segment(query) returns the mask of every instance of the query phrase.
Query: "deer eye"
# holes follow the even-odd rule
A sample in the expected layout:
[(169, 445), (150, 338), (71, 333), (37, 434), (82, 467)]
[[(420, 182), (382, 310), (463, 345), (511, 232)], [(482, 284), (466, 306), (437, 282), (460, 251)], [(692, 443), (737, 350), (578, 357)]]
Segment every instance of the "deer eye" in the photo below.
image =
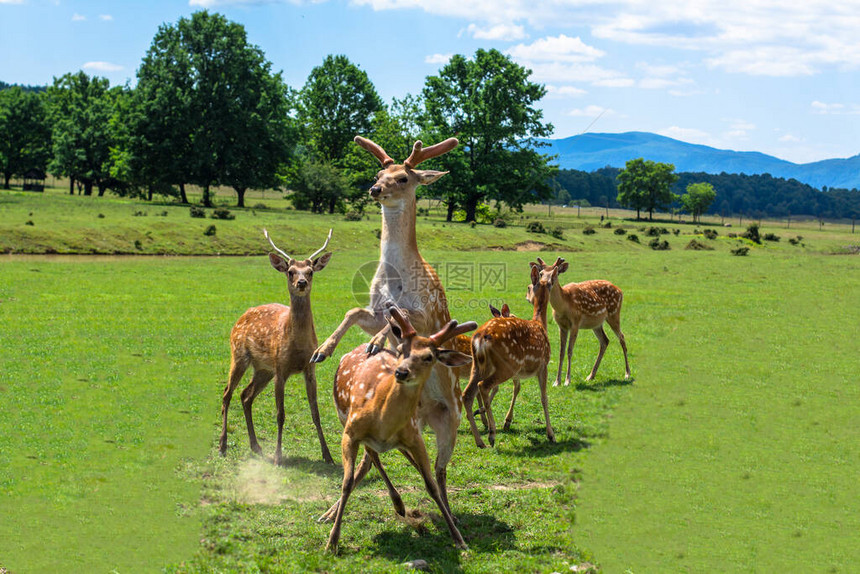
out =
[(408, 178), (406, 177), (400, 177), (402, 178), (398, 178), (397, 181), (400, 184), (404, 184), (408, 182)]
[(290, 269), (288, 272), (288, 276), (291, 278), (293, 277), (295, 273), (294, 270)]
[(433, 356), (432, 355), (428, 355), (423, 358), (424, 363), (425, 362), (430, 362), (433, 360)]

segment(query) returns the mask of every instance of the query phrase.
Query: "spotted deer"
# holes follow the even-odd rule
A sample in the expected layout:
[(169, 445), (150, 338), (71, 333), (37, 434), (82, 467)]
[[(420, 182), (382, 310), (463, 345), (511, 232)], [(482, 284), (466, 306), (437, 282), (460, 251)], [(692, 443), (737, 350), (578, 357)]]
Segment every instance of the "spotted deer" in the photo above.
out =
[(273, 268), (286, 275), (291, 306), (275, 303), (249, 308), (238, 320), (230, 333), (231, 363), (228, 382), (223, 394), (222, 405), (222, 432), (220, 438), (220, 454), (226, 455), (228, 411), (232, 395), (250, 365), (254, 370), (251, 382), (240, 394), (251, 448), (257, 455), (262, 452), (255, 433), (252, 417), (252, 406), (255, 399), (274, 377), (278, 432), (274, 462), (280, 466), (282, 459), (282, 435), (285, 418), (284, 403), (285, 383), (291, 375), (301, 372), (304, 376), (306, 392), (313, 422), (316, 428), (324, 461), (334, 464), (321, 427), (318, 408), (315, 366), (310, 359), (318, 343), (314, 328), (310, 299), (314, 273), (325, 268), (332, 254), (326, 253), (317, 258), (326, 248), (331, 237), (331, 229), (322, 247), (304, 260), (295, 259), (277, 247), (264, 229), (264, 234), (276, 252), (268, 255)]
[[(368, 355), (363, 345), (342, 357), (335, 375), (334, 398), (338, 416), (344, 427), (341, 445), (344, 474), (340, 499), (321, 517), (319, 521), (334, 521), (326, 549), (336, 553), (346, 504), (357, 482), (375, 465), (385, 482), (397, 515), (406, 516), (403, 501), (384, 470), (379, 454), (397, 448), (421, 474), (428, 492), (438, 507), (457, 546), (465, 550), (466, 546), (433, 475), (421, 430), (421, 421), (418, 411), (425, 385), (435, 365), (454, 367), (470, 363), (471, 357), (467, 354), (442, 348), (443, 344), (458, 335), (476, 328), (474, 321), (458, 325), (456, 321), (450, 321), (438, 332), (428, 337), (419, 336), (406, 316), (393, 305), (390, 309), (393, 336), (400, 341), (396, 354), (385, 348), (375, 355)], [(355, 463), (360, 444), (364, 446), (365, 453), (356, 472)]]
[[(372, 353), (383, 347), (390, 330), (384, 315), (387, 303), (395, 303), (406, 313), (417, 332), (422, 335), (437, 332), (451, 320), (443, 286), (437, 274), (419, 253), (416, 236), (416, 188), (420, 185), (430, 185), (448, 172), (415, 169), (423, 162), (446, 153), (459, 145), (454, 137), (426, 148), (419, 141), (414, 144), (411, 154), (402, 164), (398, 164), (377, 144), (360, 136), (353, 141), (378, 159), (382, 167), (369, 191), (371, 197), (381, 205), (382, 225), (379, 263), (370, 287), (369, 307), (351, 309), (337, 328), (315, 352), (310, 360), (320, 362), (331, 356), (344, 334), (355, 324), (373, 337), (367, 348)], [(424, 387), (424, 395), (419, 408), (419, 421), (430, 426), (436, 436), (437, 456), (435, 463), (435, 473), (443, 499), (447, 505), (447, 467), (453, 452), (461, 419), (461, 394), (457, 379), (448, 368), (438, 364), (431, 373)]]
[[(593, 380), (609, 343), (609, 339), (602, 327), (605, 321), (617, 336), (623, 352), (625, 364), (625, 379), (629, 379), (630, 371), (625, 338), (621, 330), (620, 318), (623, 296), (622, 290), (606, 280), (591, 280), (562, 286), (556, 283), (550, 293), (550, 303), (553, 309), (553, 318), (559, 327), (560, 340), (559, 347), (560, 351), (558, 372), (553, 387), (560, 384), (565, 351), (567, 355), (567, 372), (564, 385), (570, 385), (572, 352), (579, 329), (591, 329), (597, 337), (600, 346), (598, 356), (586, 381)], [(568, 262), (559, 257), (553, 265), (548, 265), (538, 257), (536, 263), (530, 263), (539, 270), (542, 276), (553, 273), (560, 274), (568, 270)]]
[(486, 448), (476, 424), (472, 407), (475, 396), (479, 394), (485, 411), (490, 446), (494, 446), (496, 431), (495, 421), (492, 413), (490, 393), (500, 384), (510, 379), (520, 379), (537, 375), (546, 425), (546, 436), (551, 443), (556, 441), (549, 417), (547, 391), (547, 372), (550, 355), (550, 347), (547, 332), (547, 310), (551, 285), (557, 281), (557, 273), (544, 277), (532, 266), (531, 273), (533, 316), (531, 320), (512, 317), (495, 317), (480, 327), (471, 338), (473, 359), (470, 379), (463, 396), (466, 412), (476, 444), (480, 448)]

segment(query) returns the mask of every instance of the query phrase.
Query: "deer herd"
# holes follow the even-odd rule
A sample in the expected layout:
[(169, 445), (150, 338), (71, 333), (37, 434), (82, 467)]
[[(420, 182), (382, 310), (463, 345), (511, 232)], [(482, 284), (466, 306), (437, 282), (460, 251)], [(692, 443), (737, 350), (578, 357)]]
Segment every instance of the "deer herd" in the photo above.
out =
[[(405, 516), (404, 503), (384, 470), (379, 454), (397, 448), (420, 473), (427, 491), (437, 505), (457, 547), (467, 548), (448, 503), (447, 467), (452, 457), (464, 407), (477, 447), (485, 448), (474, 414), (480, 414), (492, 447), (497, 433), (491, 404), (500, 384), (513, 380), (513, 396), (503, 427), (509, 429), (522, 378), (537, 377), (548, 441), (556, 442), (549, 415), (547, 388), (550, 347), (547, 319), (549, 306), (560, 333), (558, 373), (553, 386), (560, 385), (566, 345), (567, 371), (564, 385), (570, 385), (570, 356), (580, 328), (592, 329), (601, 347), (588, 379), (593, 380), (610, 340), (602, 329), (605, 321), (618, 337), (625, 359), (625, 380), (630, 377), (626, 341), (620, 327), (622, 291), (607, 281), (599, 280), (561, 285), (558, 277), (568, 269), (568, 262), (559, 257), (551, 266), (539, 258), (531, 264), (526, 297), (533, 307), (532, 319), (514, 317), (506, 304), (500, 311), (490, 306), (493, 317), (480, 327), (473, 320), (461, 324), (451, 319), (443, 285), (432, 266), (419, 253), (416, 235), (416, 188), (431, 184), (448, 172), (416, 169), (419, 164), (454, 149), (459, 143), (454, 137), (426, 148), (416, 141), (409, 157), (399, 165), (375, 142), (356, 136), (355, 142), (378, 159), (382, 167), (369, 193), (382, 209), (379, 265), (371, 283), (369, 306), (349, 310), (336, 330), (319, 346), (310, 305), (314, 274), (325, 269), (333, 253), (325, 251), (333, 233), (331, 229), (322, 247), (305, 259), (296, 259), (277, 247), (264, 229), (265, 235), (275, 252), (268, 255), (272, 268), (286, 275), (290, 306), (274, 303), (248, 309), (236, 322), (230, 334), (231, 360), (228, 381), (223, 393), (220, 455), (227, 451), (228, 410), (232, 395), (249, 366), (254, 374), (240, 395), (252, 452), (261, 454), (252, 419), (253, 402), (274, 377), (278, 432), (274, 463), (283, 465), (282, 444), (285, 384), (290, 376), (301, 371), (324, 462), (333, 463), (321, 425), (317, 399), (315, 365), (332, 356), (345, 333), (356, 323), (371, 339), (342, 356), (334, 376), (333, 402), (343, 429), (341, 444), (343, 479), (339, 500), (318, 520), (333, 523), (327, 549), (336, 553), (345, 508), (351, 492), (373, 466), (381, 474), (397, 514)], [(436, 457), (432, 470), (421, 430), (428, 425), (436, 436)], [(364, 446), (363, 458), (355, 468), (359, 446)], [(469, 379), (462, 394), (458, 379)]]

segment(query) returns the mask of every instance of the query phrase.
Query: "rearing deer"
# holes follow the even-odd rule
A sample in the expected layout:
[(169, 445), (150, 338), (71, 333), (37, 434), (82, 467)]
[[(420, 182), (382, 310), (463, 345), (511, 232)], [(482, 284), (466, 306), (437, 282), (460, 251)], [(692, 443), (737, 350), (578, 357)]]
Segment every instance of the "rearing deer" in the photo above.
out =
[[(380, 161), (382, 167), (369, 193), (382, 207), (382, 227), (380, 247), (380, 261), (370, 287), (370, 302), (368, 308), (354, 308), (347, 312), (341, 324), (317, 350), (311, 360), (319, 363), (331, 355), (348, 329), (355, 324), (373, 337), (368, 348), (371, 353), (382, 347), (390, 329), (383, 315), (388, 303), (394, 303), (406, 313), (417, 332), (424, 335), (439, 331), (451, 320), (443, 286), (437, 274), (419, 253), (416, 236), (416, 189), (418, 185), (430, 185), (448, 172), (415, 169), (420, 163), (448, 152), (459, 144), (453, 137), (425, 149), (420, 141), (415, 143), (411, 155), (399, 165), (377, 144), (360, 136), (353, 140)], [(452, 455), (461, 418), (461, 395), (457, 379), (446, 367), (439, 365), (431, 373), (424, 387), (423, 399), (419, 408), (419, 418), (422, 424), (428, 424), (436, 435), (437, 454), (435, 471), (442, 497), (447, 506), (447, 465)]]
[[(371, 465), (376, 466), (384, 480), (397, 513), (405, 517), (405, 509), (402, 500), (384, 470), (378, 454), (394, 449), (399, 449), (421, 474), (428, 492), (436, 503), (457, 546), (464, 549), (466, 545), (433, 477), (428, 456), (422, 435), (417, 411), (424, 387), (435, 364), (451, 368), (471, 362), (469, 355), (453, 350), (441, 349), (443, 344), (457, 335), (477, 328), (477, 323), (469, 322), (458, 326), (456, 321), (450, 321), (443, 329), (429, 337), (419, 337), (407, 318), (393, 305), (390, 310), (393, 321), (392, 332), (400, 342), (396, 354), (386, 349), (374, 355), (368, 355), (363, 345), (342, 358), (335, 376), (334, 397), (339, 417), (344, 427), (341, 447), (344, 472), (341, 497), (319, 520), (335, 519), (326, 549), (336, 553), (346, 503), (359, 478), (364, 476)], [(360, 445), (366, 449), (357, 473), (354, 466)]]
[(231, 331), (231, 365), (228, 383), (224, 391), (222, 403), (222, 432), (220, 438), (220, 454), (226, 454), (228, 410), (232, 395), (249, 366), (253, 366), (254, 372), (251, 383), (240, 393), (248, 432), (251, 450), (260, 455), (261, 451), (255, 432), (252, 417), (252, 406), (255, 399), (274, 377), (278, 432), (274, 463), (280, 465), (282, 460), (282, 432), (285, 419), (284, 400), (285, 382), (292, 375), (302, 371), (313, 422), (316, 428), (324, 461), (333, 463), (321, 426), (317, 402), (317, 387), (314, 364), (309, 361), (317, 345), (310, 302), (310, 295), (314, 272), (324, 269), (332, 254), (328, 252), (317, 258), (326, 248), (331, 237), (331, 229), (323, 246), (305, 260), (296, 260), (278, 248), (264, 229), (265, 236), (278, 254), (270, 253), (268, 257), (273, 268), (287, 276), (290, 306), (274, 303), (248, 309), (238, 320)]
[[(570, 283), (566, 285), (554, 284), (550, 294), (550, 303), (553, 309), (553, 318), (559, 327), (560, 340), (559, 363), (557, 376), (553, 386), (559, 386), (561, 379), (561, 374), (566, 350), (567, 356), (567, 372), (564, 385), (570, 385), (571, 357), (579, 329), (591, 329), (599, 340), (600, 348), (596, 361), (586, 381), (593, 380), (609, 343), (609, 339), (603, 328), (604, 322), (608, 323), (618, 338), (623, 352), (625, 364), (625, 379), (629, 379), (630, 371), (625, 338), (621, 330), (620, 317), (623, 295), (622, 290), (606, 280), (593, 280), (577, 283)], [(548, 265), (540, 258), (530, 264), (539, 270), (542, 276), (555, 270), (559, 275), (568, 269), (568, 262), (559, 257), (553, 265)], [(568, 344), (568, 332), (571, 338)], [(530, 288), (529, 297), (533, 294)]]

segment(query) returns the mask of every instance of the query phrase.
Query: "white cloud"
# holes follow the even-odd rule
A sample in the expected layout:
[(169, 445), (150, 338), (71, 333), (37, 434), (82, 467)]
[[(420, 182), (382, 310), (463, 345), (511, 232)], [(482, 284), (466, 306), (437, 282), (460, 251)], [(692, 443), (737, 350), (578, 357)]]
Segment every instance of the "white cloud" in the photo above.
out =
[(472, 36), (477, 39), (496, 40), (506, 40), (510, 41), (523, 39), (527, 37), (523, 26), (519, 25), (497, 24), (487, 28), (480, 27), (475, 24), (470, 24), (466, 31)]
[(847, 105), (839, 103), (826, 103), (818, 101), (813, 101), (811, 105), (813, 113), (819, 115), (856, 115), (860, 114), (860, 105)]
[(72, 16), (72, 21), (84, 21), (86, 20), (86, 16), (76, 13)]
[(792, 134), (785, 134), (778, 139), (779, 142), (788, 143), (800, 143), (804, 141), (803, 139)]
[(550, 97), (578, 97), (587, 94), (587, 91), (573, 86), (564, 86), (546, 85), (547, 95)]
[(591, 62), (605, 55), (603, 51), (586, 44), (578, 37), (569, 37), (562, 34), (556, 37), (547, 37), (539, 39), (530, 44), (519, 44), (507, 50), (507, 53), (517, 60), (537, 62)]
[(575, 117), (585, 117), (596, 118), (602, 116), (611, 116), (616, 114), (614, 110), (595, 105), (590, 105), (583, 108), (570, 110), (567, 115)]
[(0, 4), (22, 4), (24, 0), (0, 0)]
[(100, 20), (105, 21), (111, 21), (113, 20), (113, 16), (109, 14), (100, 14), (99, 17)]
[(713, 138), (709, 133), (695, 128), (684, 128), (677, 126), (672, 126), (655, 132), (661, 135), (690, 143), (706, 145), (713, 145)]
[(122, 70), (125, 68), (123, 66), (107, 62), (101, 61), (94, 61), (83, 64), (82, 68), (86, 70), (90, 70), (98, 72), (117, 72)]
[(452, 53), (443, 54), (437, 53), (425, 57), (425, 63), (434, 64), (447, 64), (450, 59), (453, 55)]

